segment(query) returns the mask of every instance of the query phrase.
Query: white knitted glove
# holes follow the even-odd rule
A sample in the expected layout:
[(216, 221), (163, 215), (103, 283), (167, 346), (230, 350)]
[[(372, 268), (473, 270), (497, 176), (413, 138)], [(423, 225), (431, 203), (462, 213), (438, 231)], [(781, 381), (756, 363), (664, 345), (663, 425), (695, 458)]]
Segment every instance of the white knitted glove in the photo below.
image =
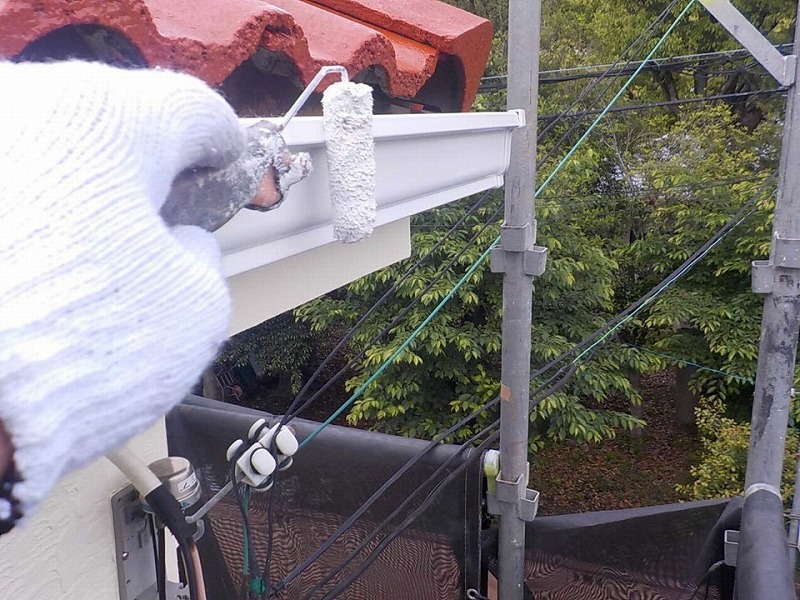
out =
[[(153, 423), (185, 395), (225, 339), (230, 307), (227, 290), (219, 269), (219, 250), (211, 235), (197, 228), (168, 229), (157, 214), (176, 175), (190, 166), (224, 166), (244, 149), (245, 139), (232, 108), (198, 79), (165, 71), (124, 71), (97, 64), (72, 62), (56, 64), (0, 64), (0, 418), (13, 441), (15, 465), (23, 480), (11, 492), (26, 517), (46, 495), (60, 476), (108, 452)], [(8, 504), (0, 509), (0, 518), (8, 518)]]

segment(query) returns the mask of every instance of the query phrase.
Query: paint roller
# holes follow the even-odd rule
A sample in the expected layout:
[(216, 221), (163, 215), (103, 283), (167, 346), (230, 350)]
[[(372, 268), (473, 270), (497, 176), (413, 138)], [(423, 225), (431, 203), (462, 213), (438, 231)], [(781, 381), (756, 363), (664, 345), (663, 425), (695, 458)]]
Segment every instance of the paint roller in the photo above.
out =
[(311, 161), (306, 153), (291, 154), (281, 134), (293, 117), (297, 114), (324, 77), (335, 73), (342, 78), (325, 89), (322, 101), (334, 238), (345, 243), (361, 241), (372, 233), (376, 217), (374, 142), (372, 136), (372, 91), (369, 86), (349, 81), (344, 67), (332, 66), (321, 69), (288, 111), (278, 126), (263, 120), (247, 129), (248, 147), (244, 155), (225, 169), (195, 169), (182, 174), (176, 179), (160, 214), (168, 225), (196, 225), (210, 231), (218, 229), (241, 209), (273, 210), (284, 200), (289, 188), (311, 172)]

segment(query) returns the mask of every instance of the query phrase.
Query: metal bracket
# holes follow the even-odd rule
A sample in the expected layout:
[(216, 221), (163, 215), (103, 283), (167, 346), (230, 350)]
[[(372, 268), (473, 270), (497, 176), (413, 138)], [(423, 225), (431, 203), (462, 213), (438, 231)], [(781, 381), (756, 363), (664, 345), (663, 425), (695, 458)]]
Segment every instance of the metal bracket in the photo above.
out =
[[(158, 596), (153, 548), (154, 544), (148, 522), (150, 517), (144, 512), (141, 498), (133, 486), (129, 485), (112, 496), (111, 503), (115, 542), (115, 552), (120, 600), (157, 600)], [(187, 590), (183, 586), (167, 581), (167, 599), (178, 600), (188, 598)]]
[(773, 262), (774, 266), (797, 269), (800, 268), (800, 239), (782, 238), (776, 235), (773, 241)]
[[(773, 243), (772, 259), (752, 261), (751, 289), (754, 293), (763, 294), (773, 293), (775, 286), (775, 267), (787, 269), (800, 269), (800, 240), (774, 236)], [(787, 281), (785, 288), (782, 293), (789, 295), (800, 295), (800, 290), (796, 289), (798, 285)]]
[(724, 530), (724, 564), (728, 566), (735, 567), (737, 566), (737, 562), (738, 548), (740, 532), (737, 530)]
[(498, 515), (502, 513), (502, 504), (511, 504), (516, 505), (517, 514), (520, 519), (527, 522), (533, 521), (538, 511), (539, 493), (538, 491), (527, 488), (525, 479), (522, 475), (515, 481), (509, 481), (502, 479), (502, 470), (496, 477), (496, 493), (487, 493), (487, 509), (490, 514)]
[(542, 275), (545, 271), (548, 252), (547, 248), (534, 246), (534, 241), (536, 237), (536, 222), (522, 226), (514, 226), (502, 225), (501, 230), (501, 237), (500, 246), (493, 249), (490, 255), (490, 270), (495, 273), (506, 273), (509, 269), (509, 262), (508, 257), (510, 253), (523, 253), (523, 272), (527, 275), (537, 277)]
[(795, 81), (795, 75), (796, 57), (782, 55), (766, 37), (761, 34), (728, 0), (700, 0), (701, 3), (756, 60), (783, 86), (791, 86)]

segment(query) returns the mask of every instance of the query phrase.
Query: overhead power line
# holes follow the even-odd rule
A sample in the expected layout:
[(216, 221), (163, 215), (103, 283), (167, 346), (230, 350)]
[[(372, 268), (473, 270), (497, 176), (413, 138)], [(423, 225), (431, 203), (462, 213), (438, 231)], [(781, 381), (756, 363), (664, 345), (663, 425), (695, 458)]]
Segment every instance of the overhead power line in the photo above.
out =
[[(631, 105), (616, 106), (604, 111), (608, 114), (652, 109), (713, 101), (739, 99), (757, 96), (771, 96), (785, 94), (789, 88), (781, 87), (762, 90), (757, 90), (692, 98), (646, 103)], [(538, 119), (545, 121), (556, 119), (568, 119), (601, 114), (604, 110), (598, 109), (593, 109), (572, 113), (558, 113), (538, 115)]]
[[(711, 61), (715, 64), (722, 63), (741, 57), (746, 59), (750, 57), (749, 51), (742, 49), (731, 50), (651, 59), (647, 61), (639, 61), (631, 62), (621, 68), (615, 68), (616, 64), (591, 65), (541, 71), (539, 81), (540, 85), (555, 84), (584, 79), (601, 78), (609, 75), (618, 76), (631, 74), (638, 67), (644, 63), (646, 69), (653, 69), (674, 71), (706, 61)], [(491, 93), (505, 89), (507, 81), (507, 75), (483, 76), (478, 90), (479, 94)], [(781, 44), (774, 47), (781, 52), (791, 54), (794, 44)]]

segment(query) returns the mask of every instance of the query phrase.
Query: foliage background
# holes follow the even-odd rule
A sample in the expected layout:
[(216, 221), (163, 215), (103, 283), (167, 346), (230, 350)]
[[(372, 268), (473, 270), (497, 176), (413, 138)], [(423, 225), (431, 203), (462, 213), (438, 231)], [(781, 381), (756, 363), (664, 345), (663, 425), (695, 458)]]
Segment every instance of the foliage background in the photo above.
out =
[[(640, 297), (695, 251), (757, 191), (777, 165), (782, 127), (783, 96), (767, 95), (611, 114), (537, 201), (538, 244), (550, 248), (548, 270), (535, 282), (532, 366), (545, 364)], [(696, 482), (681, 489), (690, 497), (706, 497), (735, 491), (751, 401), (762, 299), (749, 291), (750, 261), (768, 256), (774, 194), (767, 193), (744, 223), (714, 249), (700, 265), (582, 364), (569, 385), (540, 404), (532, 413), (531, 448), (562, 440), (597, 441), (642, 424), (635, 414), (640, 395), (631, 382), (631, 373), (650, 373), (677, 364), (666, 355), (715, 370), (699, 370), (691, 385), (702, 400), (698, 424), (705, 448), (693, 474)], [(499, 388), (500, 352), (501, 279), (484, 264), (401, 356), (354, 404), (347, 421), (401, 435), (431, 437), (496, 396)], [(234, 342), (223, 359), (231, 364), (256, 351), (269, 371), (288, 374), (295, 392), (309, 372), (308, 366), (336, 342), (331, 332), (345, 332), (415, 260), (427, 253), (476, 199), (472, 198), (414, 217), (412, 224), (412, 257), (364, 278), (247, 333)], [(445, 242), (352, 339), (347, 355), (355, 355), (457, 255), (456, 262), (401, 323), (369, 348), (345, 383), (346, 392), (356, 390), (405, 340), (500, 232), (496, 216), (468, 250), (458, 255), (502, 203), (502, 191), (498, 191)], [(542, 71), (593, 65), (601, 72), (668, 4), (662, 0), (622, 3), (613, 0), (543, 0)], [(646, 69), (619, 103), (640, 104), (771, 89), (775, 83), (746, 56), (698, 58), (675, 67)], [(738, 46), (698, 5), (665, 44), (659, 56), (714, 53)], [(776, 44), (790, 42), (795, 4), (788, 0), (743, 0), (735, 4)], [(496, 33), (486, 75), (505, 74), (506, 2), (491, 0), (456, 0), (451, 3), (493, 20)], [(541, 182), (589, 123), (588, 119), (568, 134), (574, 119), (565, 119), (539, 141), (539, 159), (553, 152), (555, 157), (538, 165)], [(555, 115), (568, 106), (590, 79), (541, 84), (539, 115)], [(478, 96), (474, 110), (504, 110), (504, 92)], [(603, 107), (623, 80), (619, 80), (600, 101), (580, 103), (573, 111)], [(462, 440), (497, 416), (489, 413), (454, 436)], [(655, 41), (651, 39), (634, 59), (642, 58)], [(568, 144), (555, 147), (563, 134)], [(613, 397), (615, 410), (606, 408)]]

